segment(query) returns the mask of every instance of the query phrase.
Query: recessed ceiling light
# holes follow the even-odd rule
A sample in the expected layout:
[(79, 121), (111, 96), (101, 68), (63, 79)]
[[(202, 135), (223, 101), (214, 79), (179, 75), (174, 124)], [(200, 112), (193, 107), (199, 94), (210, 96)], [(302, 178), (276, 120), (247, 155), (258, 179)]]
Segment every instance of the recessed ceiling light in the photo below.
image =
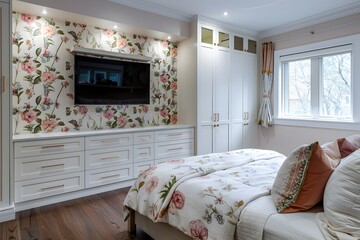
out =
[(171, 40), (171, 36), (168, 36), (167, 39), (170, 40)]
[(113, 28), (116, 29), (119, 27), (116, 25), (114, 25)]
[(228, 12), (226, 11), (222, 14), (225, 16), (229, 15), (228, 14)]
[(45, 9), (43, 9), (42, 12), (42, 14), (46, 15), (47, 14), (47, 10)]

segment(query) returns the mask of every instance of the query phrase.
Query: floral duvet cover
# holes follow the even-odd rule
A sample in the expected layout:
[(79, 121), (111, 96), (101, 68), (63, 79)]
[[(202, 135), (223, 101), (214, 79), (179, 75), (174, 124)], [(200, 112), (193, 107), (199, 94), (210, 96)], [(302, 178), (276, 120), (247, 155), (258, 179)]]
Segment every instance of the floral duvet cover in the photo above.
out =
[(235, 230), (242, 209), (251, 201), (259, 197), (270, 194), (270, 190), (278, 170), (285, 159), (285, 156), (274, 151), (254, 149), (244, 149), (235, 151), (196, 156), (172, 160), (155, 166), (141, 173), (129, 192), (124, 202), (124, 206), (126, 210), (132, 209), (156, 222), (164, 222), (169, 224), (195, 239), (204, 240), (220, 240), (234, 239)]

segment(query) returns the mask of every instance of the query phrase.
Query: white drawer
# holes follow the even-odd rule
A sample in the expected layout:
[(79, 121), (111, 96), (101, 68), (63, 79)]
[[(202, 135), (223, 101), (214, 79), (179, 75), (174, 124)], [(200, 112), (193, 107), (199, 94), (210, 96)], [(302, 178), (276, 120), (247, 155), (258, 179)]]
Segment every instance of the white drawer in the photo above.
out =
[(102, 167), (112, 166), (124, 164), (128, 164), (133, 163), (133, 148), (132, 146), (128, 146), (126, 147), (122, 147), (105, 149), (89, 151), (86, 151), (86, 155), (85, 168), (87, 170), (94, 169)]
[(157, 165), (164, 162), (171, 160), (175, 160), (182, 159), (188, 157), (193, 156), (193, 154), (186, 154), (188, 155), (178, 156), (175, 158), (174, 157), (168, 158), (156, 159), (155, 161), (155, 165)]
[(31, 179), (42, 177), (52, 176), (62, 174), (81, 171), (84, 171), (84, 152), (74, 152), (72, 153), (57, 154), (49, 155), (32, 157), (24, 158), (19, 158), (15, 159), (15, 181)]
[(154, 158), (154, 144), (143, 144), (141, 145), (135, 145), (134, 148), (134, 162), (140, 162), (144, 161), (153, 160)]
[(84, 176), (83, 172), (72, 173), (54, 177), (42, 178), (18, 182), (15, 183), (15, 201), (16, 203), (56, 195), (74, 191), (80, 190), (84, 188)]
[(179, 140), (188, 139), (192, 139), (194, 136), (194, 129), (192, 128), (187, 128), (185, 129), (179, 129), (171, 130), (157, 131), (155, 134), (155, 142), (163, 142)]
[(134, 133), (134, 144), (142, 144), (153, 143), (154, 141), (154, 136), (155, 136), (154, 132), (140, 132), (138, 133)]
[(137, 178), (139, 174), (145, 170), (146, 170), (151, 167), (154, 166), (154, 160), (150, 161), (143, 162), (135, 163), (134, 164), (134, 178)]
[(85, 149), (88, 150), (101, 149), (115, 147), (126, 146), (133, 145), (133, 133), (128, 133), (130, 134), (117, 134), (109, 135), (97, 136), (85, 137)]
[(47, 140), (38, 140), (22, 142), (15, 142), (14, 147), (14, 156), (15, 158), (35, 156), (42, 155), (62, 153), (80, 151), (84, 151), (84, 138), (78, 138), (55, 139)]
[(86, 180), (85, 187), (88, 188), (104, 185), (127, 180), (132, 179), (133, 179), (133, 164), (127, 164), (129, 165), (125, 165), (115, 168), (113, 167), (98, 169), (87, 171), (85, 172), (85, 176)]
[(192, 138), (187, 140), (177, 141), (160, 143), (156, 143), (155, 146), (155, 159), (166, 158), (170, 160), (171, 159), (176, 158), (182, 156), (189, 156), (193, 155), (194, 151), (194, 146)]

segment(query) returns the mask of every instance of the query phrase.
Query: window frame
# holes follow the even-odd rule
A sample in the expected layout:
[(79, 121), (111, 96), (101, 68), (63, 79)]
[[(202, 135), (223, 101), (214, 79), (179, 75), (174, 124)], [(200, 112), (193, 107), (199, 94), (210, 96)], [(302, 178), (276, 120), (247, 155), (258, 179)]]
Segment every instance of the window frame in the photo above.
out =
[[(274, 125), (285, 125), (323, 128), (355, 130), (360, 130), (360, 94), (356, 94), (355, 88), (360, 90), (360, 67), (355, 68), (360, 65), (360, 34), (309, 44), (275, 51), (274, 56)], [(285, 89), (283, 89), (284, 83), (282, 79), (283, 63), (284, 61), (295, 60), (300, 60), (302, 56), (305, 59), (313, 57), (329, 55), (329, 52), (332, 52), (332, 55), (337, 52), (351, 52), (351, 79), (352, 89), (351, 87), (352, 102), (351, 106), (352, 112), (352, 119), (345, 119), (329, 118), (316, 116), (320, 118), (313, 118), (313, 115), (309, 117), (305, 116), (284, 116), (283, 105), (283, 98)], [(316, 86), (317, 90), (311, 92), (311, 102), (315, 101), (316, 107), (320, 107), (319, 103), (320, 85), (320, 81), (317, 81)], [(344, 51), (344, 49), (349, 49), (350, 46), (351, 51)], [(315, 110), (321, 115), (319, 109)], [(334, 51), (329, 51), (328, 49), (333, 49)], [(319, 68), (318, 63), (317, 66), (311, 66)], [(313, 106), (311, 106), (311, 111), (313, 111)], [(319, 70), (317, 74), (321, 74)]]

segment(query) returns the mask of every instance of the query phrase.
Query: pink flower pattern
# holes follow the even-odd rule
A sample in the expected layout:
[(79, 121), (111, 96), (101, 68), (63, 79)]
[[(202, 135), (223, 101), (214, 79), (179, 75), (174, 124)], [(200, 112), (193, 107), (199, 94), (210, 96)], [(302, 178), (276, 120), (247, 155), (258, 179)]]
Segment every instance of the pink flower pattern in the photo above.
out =
[(32, 110), (30, 110), (28, 111), (23, 113), (22, 116), (22, 120), (26, 121), (28, 123), (32, 123), (36, 118), (36, 112)]
[(28, 24), (33, 24), (31, 23), (35, 22), (36, 18), (35, 16), (28, 14), (21, 14), (21, 19)]
[[(14, 99), (12, 108), (20, 110), (12, 117), (19, 120), (13, 125), (15, 133), (37, 133), (41, 131), (79, 131), (97, 129), (148, 126), (163, 124), (172, 124), (171, 118), (176, 112), (177, 107), (173, 100), (176, 96), (177, 86), (172, 79), (176, 79), (177, 71), (175, 56), (177, 51), (176, 44), (165, 40), (161, 40), (130, 34), (121, 33), (121, 29), (114, 31), (110, 29), (102, 29), (84, 24), (66, 22), (47, 18), (14, 12), (13, 16), (20, 20), (17, 24), (16, 31), (13, 31), (12, 40), (14, 45), (13, 57), (18, 61), (13, 63), (13, 68), (18, 70), (14, 80), (17, 84), (12, 87)], [(150, 103), (145, 105), (135, 105), (130, 107), (104, 106), (82, 106), (74, 105), (74, 77), (73, 73), (74, 67), (70, 49), (76, 45), (89, 48), (97, 48), (116, 52), (120, 51), (126, 54), (136, 54), (154, 57), (150, 65), (151, 69), (150, 84), (151, 88), (150, 97)], [(36, 117), (37, 121), (32, 121), (33, 113), (28, 113), (26, 104), (37, 108)], [(164, 105), (165, 109), (161, 115), (158, 109), (163, 109)], [(107, 120), (102, 122), (101, 117)], [(30, 28), (32, 34), (28, 33)]]
[(158, 183), (158, 177), (154, 176), (152, 177), (148, 180), (146, 184), (145, 189), (148, 194), (151, 194), (153, 190), (157, 187)]
[(56, 76), (54, 72), (44, 72), (43, 74), (42, 72), (41, 79), (44, 83), (49, 84), (53, 83), (56, 79)]
[(32, 62), (26, 62), (21, 65), (22, 70), (28, 73), (28, 74), (32, 74), (36, 69), (36, 68)]
[(201, 220), (197, 219), (199, 220), (194, 220), (190, 222), (189, 227), (191, 236), (196, 240), (207, 240), (208, 238), (208, 230)]
[(41, 126), (43, 131), (50, 132), (55, 128), (56, 128), (57, 124), (56, 120), (54, 119), (46, 119), (42, 121), (42, 126)]

